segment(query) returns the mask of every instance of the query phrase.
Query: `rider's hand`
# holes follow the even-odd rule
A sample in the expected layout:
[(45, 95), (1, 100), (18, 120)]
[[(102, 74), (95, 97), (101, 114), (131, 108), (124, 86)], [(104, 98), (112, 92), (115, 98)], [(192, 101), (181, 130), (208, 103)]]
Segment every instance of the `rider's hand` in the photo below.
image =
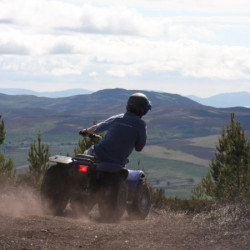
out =
[(83, 129), (79, 131), (79, 135), (83, 136), (84, 137), (88, 137), (89, 135), (88, 130), (87, 129)]
[(88, 128), (87, 129), (87, 133), (89, 134), (93, 134), (95, 131), (97, 127), (97, 125), (94, 125)]
[(93, 134), (97, 127), (97, 125), (94, 125), (89, 128), (80, 130), (79, 133), (81, 135), (84, 137), (88, 137), (88, 136)]

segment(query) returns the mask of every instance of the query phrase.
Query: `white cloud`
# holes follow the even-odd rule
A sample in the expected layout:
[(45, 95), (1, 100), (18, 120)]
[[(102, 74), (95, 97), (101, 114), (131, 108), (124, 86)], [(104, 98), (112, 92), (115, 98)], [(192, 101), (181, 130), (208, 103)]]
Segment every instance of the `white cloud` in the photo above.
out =
[(56, 68), (52, 69), (50, 73), (55, 76), (71, 75), (81, 75), (81, 71), (68, 67), (70, 68), (65, 67), (67, 68), (59, 67), (61, 68)]
[(0, 22), (8, 22), (13, 24), (26, 26), (30, 28), (49, 31), (54, 29), (61, 30), (72, 30), (90, 33), (115, 34), (146, 35), (152, 35), (162, 33), (161, 27), (159, 27), (157, 23), (152, 20), (148, 20), (144, 17), (136, 10), (125, 7), (118, 6), (98, 7), (90, 5), (86, 5), (78, 6), (57, 1), (27, 0), (21, 1), (15, 0), (17, 1), (5, 1), (0, 4)]
[(98, 72), (90, 72), (89, 75), (90, 77), (94, 77), (99, 75)]
[[(209, 0), (211, 1), (203, 0), (157, 0), (151, 1), (153, 0), (135, 0), (124, 3), (124, 0), (105, 0), (105, 2), (101, 0), (85, 0), (84, 3), (103, 5), (122, 5), (126, 4), (126, 5), (147, 10), (156, 11), (160, 11), (177, 12), (181, 13), (186, 12), (190, 12), (195, 13), (200, 12), (209, 13), (207, 12), (218, 13), (250, 13), (250, 2), (247, 0)], [(70, 2), (80, 3), (84, 2), (81, 0), (73, 0)]]
[(53, 54), (69, 54), (74, 53), (73, 50), (73, 46), (70, 44), (64, 42), (60, 42), (58, 43), (57, 43), (51, 48), (50, 53)]
[(139, 38), (118, 40), (111, 37), (104, 37), (96, 40), (90, 38), (83, 41), (79, 40), (75, 46), (75, 54), (64, 55), (62, 52), (71, 49), (71, 45), (60, 48), (61, 54), (37, 56), (36, 55), (11, 57), (4, 57), (0, 58), (0, 69), (11, 71), (22, 71), (32, 74), (49, 74), (53, 75), (64, 74), (78, 74), (85, 71), (86, 67), (94, 67), (113, 76), (122, 77), (143, 75), (144, 71), (167, 72), (177, 72), (184, 77), (205, 78), (214, 78), (227, 80), (244, 79), (250, 79), (250, 49), (243, 47), (221, 46), (209, 45), (189, 40), (181, 40), (173, 42), (153, 41)]
[(6, 0), (1, 2), (0, 3), (0, 20), (7, 20), (11, 23), (18, 25), (21, 25), (29, 27), (38, 28), (42, 30), (47, 30), (53, 27), (61, 26), (68, 27), (69, 24), (72, 25), (79, 19), (80, 12), (78, 7), (74, 5), (65, 3), (61, 1), (35, 0), (37, 1), (29, 0), (12, 0), (10, 1)]
[(26, 47), (22, 45), (19, 45), (19, 44), (12, 41), (11, 41), (7, 43), (1, 42), (0, 40), (0, 55), (2, 54), (9, 55), (7, 54), (12, 55), (10, 54), (18, 55), (22, 55), (22, 54), (24, 55), (29, 53), (29, 49)]
[(134, 76), (141, 75), (139, 70), (137, 69), (138, 65), (131, 65), (127, 66), (121, 65), (120, 66), (116, 66), (111, 68), (111, 69), (107, 71), (107, 75), (108, 73), (109, 75), (118, 77), (122, 78), (127, 76), (128, 75), (132, 75)]
[(162, 84), (170, 81), (177, 82), (176, 89), (182, 81), (196, 82), (200, 81), (205, 83), (204, 79), (215, 81), (228, 81), (232, 89), (235, 80), (246, 83), (241, 85), (250, 91), (250, 86), (247, 84), (250, 78), (250, 54), (249, 39), (250, 17), (245, 13), (250, 12), (250, 7), (248, 1), (239, 0), (236, 7), (236, 1), (213, 0), (209, 2), (202, 0), (173, 0), (163, 1), (135, 0), (125, 4), (124, 1), (105, 1), (49, 0), (1, 0), (0, 5), (0, 87), (4, 79), (26, 79), (38, 81), (40, 77), (56, 83), (64, 79), (70, 81), (72, 86), (84, 80), (92, 83), (96, 86), (114, 86), (114, 84), (122, 84), (133, 87), (142, 83), (153, 81), (155, 89), (162, 89)]
[[(163, 27), (153, 20), (144, 17), (138, 12), (132, 9), (125, 7), (116, 6), (116, 7), (111, 6), (107, 7), (96, 7), (88, 5), (84, 5), (82, 8), (81, 21), (80, 27), (78, 27), (79, 32), (80, 31), (92, 33), (111, 34), (136, 35), (154, 36), (155, 35), (163, 35), (164, 31)], [(72, 27), (74, 29), (76, 28)]]

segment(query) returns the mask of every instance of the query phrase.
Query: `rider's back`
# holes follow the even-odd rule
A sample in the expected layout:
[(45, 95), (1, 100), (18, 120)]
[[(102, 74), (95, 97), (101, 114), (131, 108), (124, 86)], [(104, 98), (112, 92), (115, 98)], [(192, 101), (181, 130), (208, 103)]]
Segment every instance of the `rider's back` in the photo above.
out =
[(134, 147), (136, 151), (141, 151), (145, 145), (146, 141), (146, 124), (141, 118), (134, 114), (130, 112), (125, 112), (127, 113), (114, 116), (103, 122), (98, 124), (97, 128), (95, 132), (98, 133), (106, 131), (105, 137), (95, 146), (95, 153), (101, 160), (106, 161), (119, 163), (125, 165), (128, 157), (131, 153)]

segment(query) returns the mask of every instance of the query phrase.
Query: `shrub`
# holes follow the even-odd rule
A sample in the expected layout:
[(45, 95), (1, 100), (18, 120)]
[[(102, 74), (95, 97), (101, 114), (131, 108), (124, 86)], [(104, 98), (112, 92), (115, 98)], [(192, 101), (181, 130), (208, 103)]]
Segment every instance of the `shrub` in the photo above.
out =
[(42, 182), (43, 177), (45, 173), (49, 167), (49, 156), (50, 158), (49, 146), (42, 143), (41, 137), (41, 133), (39, 131), (37, 139), (37, 146), (35, 142), (33, 142), (30, 146), (30, 150), (28, 154), (29, 168), (28, 173), (19, 177), (19, 182), (24, 181), (26, 181), (29, 185), (38, 187), (39, 188)]
[[(6, 160), (4, 156), (0, 152), (0, 182), (2, 185), (8, 183), (12, 183), (15, 181), (16, 175), (16, 171), (14, 167), (13, 161), (10, 159)], [(0, 147), (3, 142), (4, 142), (6, 133), (5, 129), (5, 125), (1, 115), (0, 116), (0, 121), (1, 119), (0, 128)]]

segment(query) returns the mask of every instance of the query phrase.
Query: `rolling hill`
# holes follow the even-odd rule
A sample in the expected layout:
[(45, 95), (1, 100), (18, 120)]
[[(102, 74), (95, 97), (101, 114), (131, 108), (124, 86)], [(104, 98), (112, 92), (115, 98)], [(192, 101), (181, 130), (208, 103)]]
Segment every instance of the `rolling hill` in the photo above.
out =
[(248, 92), (236, 92), (234, 93), (224, 93), (205, 98), (201, 98), (196, 96), (188, 96), (189, 98), (202, 104), (210, 106), (223, 108), (224, 107), (237, 107), (235, 106), (242, 107), (250, 107), (250, 93)]
[(85, 89), (70, 89), (61, 91), (49, 92), (38, 92), (26, 89), (8, 88), (0, 88), (0, 93), (10, 95), (32, 95), (40, 97), (47, 97), (54, 98), (65, 97), (82, 94), (89, 94), (93, 92)]
[[(155, 186), (165, 188), (170, 195), (181, 195), (185, 196), (192, 186), (199, 182), (201, 177), (206, 173), (209, 160), (213, 157), (215, 145), (222, 128), (230, 122), (230, 112), (235, 112), (235, 119), (240, 122), (248, 134), (250, 130), (250, 109), (244, 108), (224, 108), (220, 109), (202, 105), (183, 96), (149, 91), (139, 91), (145, 93), (153, 103), (153, 109), (144, 118), (147, 123), (148, 131), (148, 139), (146, 149), (141, 153), (134, 153), (130, 158), (129, 168), (136, 168), (138, 159), (142, 160), (141, 165), (145, 167), (151, 181)], [(1, 149), (7, 156), (12, 158), (17, 166), (27, 164), (27, 157), (30, 143), (36, 140), (38, 131), (42, 132), (42, 140), (50, 145), (51, 154), (71, 154), (79, 139), (78, 130), (91, 125), (94, 120), (100, 121), (112, 115), (125, 112), (127, 98), (136, 91), (120, 89), (106, 89), (89, 94), (60, 98), (49, 98), (24, 95), (10, 95), (0, 94), (0, 113), (4, 118), (7, 134), (5, 142)]]

